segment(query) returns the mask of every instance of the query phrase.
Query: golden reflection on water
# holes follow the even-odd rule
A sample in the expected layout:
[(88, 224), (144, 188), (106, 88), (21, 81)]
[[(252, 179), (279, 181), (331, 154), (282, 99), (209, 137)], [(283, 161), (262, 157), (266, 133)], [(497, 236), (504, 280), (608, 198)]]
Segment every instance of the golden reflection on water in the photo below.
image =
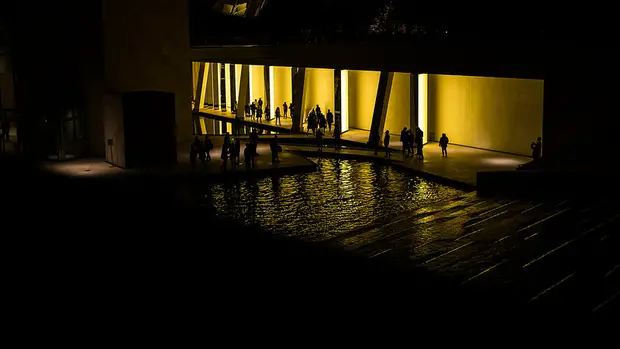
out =
[(240, 220), (248, 224), (256, 224), (273, 233), (290, 235), (312, 241), (324, 240), (407, 213), (417, 208), (461, 195), (463, 191), (443, 185), (427, 181), (409, 174), (398, 172), (389, 167), (374, 163), (335, 159), (311, 159), (319, 165), (320, 170), (316, 172), (258, 179), (252, 179), (214, 184), (205, 194), (205, 203), (220, 215)]

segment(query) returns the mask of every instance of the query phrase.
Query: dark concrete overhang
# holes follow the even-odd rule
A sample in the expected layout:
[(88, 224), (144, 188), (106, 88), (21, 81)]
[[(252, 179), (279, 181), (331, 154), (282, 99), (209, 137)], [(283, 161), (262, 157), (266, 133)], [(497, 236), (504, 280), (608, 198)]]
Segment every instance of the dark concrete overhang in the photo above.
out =
[(192, 49), (191, 57), (193, 61), (203, 61), (244, 64), (347, 69), (366, 70), (379, 70), (401, 72), (463, 75), (526, 78), (545, 78), (545, 57), (552, 51), (547, 47), (528, 47), (524, 45), (495, 45), (491, 43), (480, 43), (472, 46), (408, 45), (382, 47), (362, 44), (353, 45), (305, 46), (238, 46), (196, 47)]

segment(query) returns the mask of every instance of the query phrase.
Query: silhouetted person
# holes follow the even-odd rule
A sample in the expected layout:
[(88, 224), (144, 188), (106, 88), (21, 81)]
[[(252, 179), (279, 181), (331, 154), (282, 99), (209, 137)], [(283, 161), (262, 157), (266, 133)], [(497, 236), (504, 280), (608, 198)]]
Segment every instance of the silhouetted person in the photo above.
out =
[(288, 116), (288, 107), (287, 102), (284, 102), (283, 105), (283, 110), (284, 118), (286, 119)]
[(448, 153), (447, 152), (447, 148), (449, 141), (449, 140), (445, 133), (443, 133), (442, 136), (439, 141), (439, 145), (442, 149), (442, 156), (443, 156), (447, 157)]
[(385, 157), (387, 158), (391, 158), (391, 155), (389, 147), (390, 141), (390, 135), (389, 130), (386, 130), (385, 133), (383, 141), (383, 144), (385, 148), (386, 153)]
[(278, 143), (278, 139), (276, 134), (271, 140), (270, 143), (270, 147), (272, 158), (272, 163), (279, 163), (279, 152), (281, 152), (281, 147)]
[(222, 164), (221, 167), (223, 170), (227, 170), (227, 165), (228, 159), (230, 152), (230, 134), (227, 132), (222, 146), (221, 155)]
[(408, 148), (408, 139), (407, 135), (408, 135), (407, 129), (408, 128), (404, 127), (400, 134), (400, 140), (402, 144), (402, 149), (403, 157), (405, 157), (405, 154)]
[(281, 120), (280, 109), (278, 106), (275, 111), (275, 115), (276, 125), (280, 125), (281, 127)]
[(204, 150), (206, 154), (206, 160), (209, 161), (211, 160), (210, 152), (213, 148), (213, 144), (211, 140), (208, 136), (205, 136), (204, 145)]
[(270, 113), (270, 109), (269, 105), (266, 105), (264, 113), (265, 113), (265, 117), (266, 121), (269, 121), (271, 116)]
[(258, 108), (262, 110), (263, 104), (262, 98), (259, 98), (258, 101), (257, 106), (258, 104)]
[(251, 110), (249, 105), (247, 103), (245, 106), (245, 117), (250, 117), (251, 115)]
[(256, 112), (257, 108), (256, 99), (255, 101), (251, 103), (250, 108), (250, 112), (251, 112), (250, 116), (252, 120), (255, 118), (256, 118)]
[(326, 115), (326, 119), (328, 127), (329, 132), (332, 132), (332, 125), (334, 121), (334, 116), (330, 109), (328, 109), (328, 111)]
[(319, 113), (318, 116), (318, 124), (320, 129), (323, 134), (325, 134), (327, 125), (326, 117), (321, 113)]
[(190, 164), (193, 172), (194, 168), (195, 170), (196, 161), (200, 151), (202, 144), (198, 138), (196, 136), (190, 147)]
[(316, 131), (316, 140), (319, 153), (320, 152), (322, 152), (323, 148), (323, 134), (320, 129)]
[(422, 130), (418, 127), (416, 129), (415, 139), (417, 148), (417, 152), (416, 155), (418, 159), (424, 159), (423, 152), (423, 142), (424, 134)]
[(231, 145), (230, 150), (231, 154), (230, 158), (231, 162), (231, 166), (232, 168), (236, 168), (238, 163), (239, 163), (240, 151), (240, 140), (237, 136), (233, 145)]
[(315, 109), (312, 109), (309, 114), (308, 116), (307, 125), (307, 130), (306, 134), (310, 131), (312, 131), (313, 135), (315, 135), (316, 127), (316, 122), (317, 122), (316, 118), (316, 114)]
[(321, 114), (321, 109), (319, 105), (317, 104), (315, 108), (315, 112), (317, 115)]
[(257, 114), (257, 118), (259, 123), (262, 123), (263, 112), (262, 108), (257, 108), (256, 112)]
[(532, 156), (535, 162), (537, 162), (539, 161), (541, 157), (542, 145), (542, 138), (540, 137), (538, 137), (536, 142), (532, 142), (531, 144), (532, 152)]
[(253, 146), (249, 143), (246, 143), (244, 151), (244, 157), (245, 167), (248, 169), (254, 167), (254, 155), (255, 151)]
[(408, 146), (407, 153), (407, 157), (412, 156), (413, 156), (414, 152), (415, 136), (412, 129), (409, 129), (407, 132), (407, 148)]

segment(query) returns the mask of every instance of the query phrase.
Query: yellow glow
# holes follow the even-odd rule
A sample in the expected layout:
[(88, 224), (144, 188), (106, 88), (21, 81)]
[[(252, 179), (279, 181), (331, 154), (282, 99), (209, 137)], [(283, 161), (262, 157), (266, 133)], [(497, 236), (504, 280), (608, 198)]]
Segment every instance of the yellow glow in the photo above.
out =
[(226, 106), (228, 111), (232, 110), (232, 104), (231, 87), (230, 83), (231, 79), (230, 68), (230, 64), (224, 64), (225, 70), (225, 90)]
[(350, 127), (365, 130), (370, 130), (372, 121), (379, 82), (381, 73), (378, 71), (368, 71), (350, 70), (348, 80), (349, 121)]
[(268, 102), (269, 107), (269, 118), (274, 118), (275, 116), (275, 96), (274, 92), (275, 86), (274, 80), (275, 74), (275, 67), (273, 66), (269, 66), (269, 90), (270, 94)]
[(265, 95), (265, 85), (264, 66), (260, 65), (250, 65), (250, 103), (257, 99), (262, 98), (263, 102), (269, 102)]
[(309, 111), (318, 104), (320, 107), (323, 114), (326, 114), (329, 108), (333, 113), (335, 101), (334, 86), (334, 69), (306, 68), (306, 75), (305, 80), (302, 116), (304, 117), (308, 115)]
[(207, 134), (207, 130), (205, 120), (205, 118), (201, 117), (199, 118), (200, 128), (201, 126), (201, 130), (200, 130), (202, 134)]
[(424, 133), (423, 143), (426, 144), (428, 137), (428, 78), (428, 74), (419, 74), (418, 77), (418, 126)]
[(530, 143), (542, 134), (543, 112), (543, 94), (544, 86), (542, 80), (439, 75), (428, 75), (428, 109), (429, 131), (434, 133), (437, 139), (442, 133), (446, 133), (452, 143), (486, 149), (525, 155), (531, 155)]
[(196, 101), (198, 104), (199, 109), (204, 107), (205, 103), (206, 103), (207, 93), (208, 80), (209, 76), (209, 72), (208, 67), (209, 69), (209, 63), (205, 63), (205, 69), (203, 73), (203, 77), (202, 81), (200, 99)]
[(241, 75), (242, 65), (240, 64), (236, 64), (234, 65), (235, 73), (235, 87), (236, 85), (235, 93), (236, 91), (235, 99), (238, 103), (239, 107), (243, 108), (244, 106), (244, 102), (239, 100), (240, 88)]
[(220, 110), (222, 109), (221, 94), (221, 64), (219, 63), (215, 63), (215, 70), (216, 70), (214, 75), (215, 79), (214, 84), (214, 101), (217, 101), (216, 105), (217, 104)]
[(349, 130), (349, 70), (341, 70), (341, 104), (342, 102), (341, 109), (341, 133)]
[(393, 77), (385, 123), (384, 130), (388, 130), (395, 136), (400, 136), (400, 131), (405, 127), (410, 128), (411, 118), (411, 87), (410, 82), (411, 74), (407, 73), (393, 73)]
[(275, 108), (280, 106), (281, 115), (283, 115), (282, 104), (286, 101), (289, 105), (292, 101), (292, 68), (290, 67), (274, 66), (272, 71), (271, 78), (272, 85), (271, 89), (272, 99), (270, 103), (272, 116), (275, 116)]

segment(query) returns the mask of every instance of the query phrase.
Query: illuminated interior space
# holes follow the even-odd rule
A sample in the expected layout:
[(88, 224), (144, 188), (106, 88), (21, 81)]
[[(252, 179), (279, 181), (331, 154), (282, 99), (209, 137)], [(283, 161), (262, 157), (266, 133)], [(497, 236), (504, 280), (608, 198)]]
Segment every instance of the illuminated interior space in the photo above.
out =
[(348, 101), (349, 127), (364, 130), (370, 130), (381, 72), (377, 71), (368, 71), (350, 70), (348, 76)]
[(303, 115), (306, 116), (310, 111), (314, 107), (318, 104), (325, 115), (328, 109), (334, 111), (335, 100), (334, 85), (334, 69), (307, 68), (306, 70), (303, 103)]
[(394, 73), (390, 93), (384, 128), (384, 130), (388, 130), (396, 136), (401, 134), (400, 132), (404, 127), (411, 128), (412, 113), (411, 102), (412, 98), (411, 83), (411, 79), (412, 75), (408, 73)]
[(543, 92), (544, 86), (542, 80), (441, 75), (428, 75), (427, 113), (428, 123), (427, 134), (430, 140), (438, 140), (442, 133), (446, 133), (451, 143), (484, 149), (524, 155), (531, 155), (530, 143), (542, 135), (543, 115)]
[(250, 65), (249, 74), (249, 90), (250, 102), (256, 100), (260, 98), (263, 100), (263, 103), (267, 103), (269, 100), (265, 95), (265, 67), (261, 65)]
[(276, 107), (280, 107), (281, 111), (281, 115), (283, 115), (283, 105), (285, 102), (289, 105), (292, 101), (292, 67), (271, 66), (270, 71), (271, 95), (269, 104), (274, 107), (270, 107), (272, 117), (275, 117), (275, 111)]
[[(438, 141), (442, 133), (446, 133), (453, 144), (527, 156), (531, 155), (530, 142), (542, 135), (543, 115), (543, 93), (544, 85), (542, 80), (423, 74), (415, 74), (396, 72), (390, 74), (391, 83), (386, 91), (385, 121), (381, 132), (388, 130), (397, 138), (403, 128), (419, 127), (424, 131), (425, 141)], [(270, 105), (271, 118), (275, 117), (275, 108), (293, 102), (293, 68), (285, 66), (244, 65), (228, 63), (204, 63), (204, 77), (200, 78), (200, 63), (192, 63), (192, 70), (194, 100), (203, 108), (210, 108), (232, 114), (230, 107), (236, 100), (243, 109), (244, 101), (239, 101), (241, 90), (247, 91), (247, 100), (252, 101), (262, 98), (265, 106)], [(380, 71), (339, 70), (339, 79), (335, 79), (336, 69), (306, 68), (303, 87), (301, 115), (306, 117), (310, 110), (318, 104), (324, 113), (329, 109), (340, 116), (342, 131), (355, 130), (370, 131), (377, 101), (381, 76)], [(336, 108), (336, 96), (339, 92), (340, 108)], [(244, 81), (245, 89), (240, 85)]]

